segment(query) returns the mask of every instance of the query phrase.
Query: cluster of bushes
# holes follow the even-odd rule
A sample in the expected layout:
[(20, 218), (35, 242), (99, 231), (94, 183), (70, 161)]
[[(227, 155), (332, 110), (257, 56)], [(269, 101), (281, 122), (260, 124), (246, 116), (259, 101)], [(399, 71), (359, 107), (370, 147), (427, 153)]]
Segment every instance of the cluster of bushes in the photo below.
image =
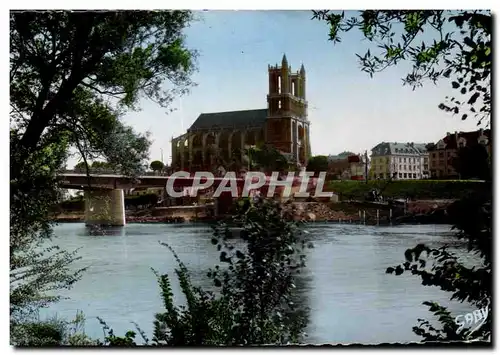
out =
[(388, 198), (436, 199), (459, 199), (467, 195), (473, 191), (482, 191), (485, 187), (484, 183), (479, 181), (465, 180), (395, 180), (391, 181), (379, 180), (369, 180), (367, 184), (365, 181), (330, 181), (328, 184), (328, 190), (339, 194), (340, 199), (363, 199), (371, 190), (376, 189), (380, 190), (383, 197)]
[(153, 193), (149, 193), (149, 194), (138, 195), (128, 196), (125, 197), (125, 208), (128, 209), (128, 208), (151, 207), (156, 206), (159, 200), (159, 196), (158, 195)]
[[(80, 312), (74, 321), (53, 320), (43, 321), (33, 319), (15, 324), (13, 331), (11, 321), (11, 343), (20, 346), (47, 346), (66, 345), (89, 346), (138, 346), (137, 333), (143, 338), (142, 344), (156, 346), (169, 345), (220, 345), (287, 344), (301, 342), (305, 335), (304, 330), (308, 320), (308, 312), (300, 312), (295, 305), (297, 275), (305, 267), (306, 249), (313, 247), (298, 222), (289, 222), (289, 216), (276, 201), (269, 200), (246, 201), (238, 203), (236, 215), (224, 223), (214, 226), (211, 243), (220, 253), (219, 264), (208, 270), (207, 276), (217, 291), (203, 289), (194, 284), (187, 268), (168, 244), (159, 243), (170, 250), (178, 265), (173, 274), (165, 274), (152, 270), (157, 278), (163, 307), (153, 318), (154, 330), (149, 338), (134, 322), (137, 331), (129, 331), (118, 337), (103, 319), (98, 318), (106, 335), (103, 341), (89, 338), (83, 329), (84, 318)], [(240, 250), (229, 226), (236, 224), (244, 225), (239, 238), (246, 243)], [(185, 297), (185, 304), (173, 298), (172, 284), (175, 280), (179, 282), (180, 288)]]
[(59, 205), (59, 210), (61, 211), (70, 212), (74, 212), (83, 211), (85, 207), (85, 202), (83, 196), (77, 196), (61, 202)]

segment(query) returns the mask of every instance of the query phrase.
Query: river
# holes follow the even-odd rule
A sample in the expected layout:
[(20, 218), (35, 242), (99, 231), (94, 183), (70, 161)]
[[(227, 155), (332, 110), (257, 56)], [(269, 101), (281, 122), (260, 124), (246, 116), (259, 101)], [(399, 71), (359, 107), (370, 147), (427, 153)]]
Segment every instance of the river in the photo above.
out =
[[(435, 246), (454, 242), (449, 225), (389, 226), (383, 227), (346, 224), (314, 224), (307, 227), (315, 248), (307, 250), (307, 266), (297, 282), (299, 306), (308, 310), (309, 322), (306, 342), (315, 344), (332, 343), (357, 343), (370, 344), (386, 342), (408, 342), (420, 340), (411, 330), (419, 318), (432, 318), (422, 301), (433, 300), (449, 306), (454, 315), (471, 311), (467, 305), (448, 301), (450, 294), (433, 287), (423, 287), (417, 277), (405, 274), (398, 276), (385, 274), (385, 268), (401, 263), (405, 249), (422, 242)], [(54, 243), (68, 250), (80, 249), (79, 254), (82, 258), (73, 267), (90, 266), (80, 281), (63, 295), (70, 298), (62, 300), (42, 313), (42, 317), (55, 314), (60, 317), (74, 318), (77, 310), (83, 311), (87, 319), (85, 330), (88, 335), (102, 338), (103, 332), (95, 317), (102, 317), (118, 336), (135, 329), (131, 321), (136, 322), (150, 337), (154, 313), (163, 311), (158, 285), (151, 268), (173, 276), (175, 261), (169, 251), (157, 242), (162, 241), (171, 245), (192, 272), (193, 282), (209, 288), (206, 271), (218, 263), (218, 252), (210, 241), (211, 232), (208, 226), (196, 224), (130, 224), (107, 236), (91, 236), (84, 225), (78, 222), (56, 225)], [(175, 278), (173, 284), (175, 298), (182, 303), (182, 296)]]

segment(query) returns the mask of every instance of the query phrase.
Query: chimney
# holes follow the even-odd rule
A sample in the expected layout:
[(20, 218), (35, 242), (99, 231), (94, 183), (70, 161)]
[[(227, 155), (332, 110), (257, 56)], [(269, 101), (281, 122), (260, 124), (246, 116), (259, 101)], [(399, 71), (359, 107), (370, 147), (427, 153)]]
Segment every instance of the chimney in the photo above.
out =
[(450, 136), (450, 132), (448, 132), (446, 134), (448, 138)]
[(479, 131), (479, 136), (482, 136), (483, 135), (483, 131), (482, 127)]

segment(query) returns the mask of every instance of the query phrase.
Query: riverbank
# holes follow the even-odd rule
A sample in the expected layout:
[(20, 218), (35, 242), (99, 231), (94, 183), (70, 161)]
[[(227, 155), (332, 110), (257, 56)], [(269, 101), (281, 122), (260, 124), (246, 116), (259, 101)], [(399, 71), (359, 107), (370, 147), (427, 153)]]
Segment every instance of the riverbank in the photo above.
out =
[[(373, 225), (388, 224), (448, 224), (446, 209), (454, 201), (450, 200), (422, 200), (408, 202), (405, 207), (391, 206), (387, 204), (381, 204), (359, 201), (340, 202), (336, 203), (312, 202), (292, 202), (284, 204), (285, 208), (293, 210), (294, 220), (300, 220), (306, 222), (364, 223)], [(173, 208), (171, 212), (164, 208), (135, 211), (127, 211), (126, 218), (126, 224), (145, 223), (173, 223), (196, 222), (214, 222), (216, 218), (201, 212), (199, 208)], [(67, 212), (59, 214), (55, 219), (56, 222), (65, 223), (80, 223), (84, 221), (84, 212)]]

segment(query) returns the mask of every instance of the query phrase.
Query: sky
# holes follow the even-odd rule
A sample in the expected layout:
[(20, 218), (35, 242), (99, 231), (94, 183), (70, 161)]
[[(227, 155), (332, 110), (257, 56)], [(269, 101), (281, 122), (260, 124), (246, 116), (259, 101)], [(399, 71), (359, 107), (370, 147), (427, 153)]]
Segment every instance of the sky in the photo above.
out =
[(461, 121), (460, 116), (453, 116), (438, 109), (438, 104), (453, 92), (448, 81), (437, 85), (430, 83), (414, 91), (409, 87), (402, 85), (402, 79), (408, 71), (409, 65), (393, 67), (371, 77), (361, 70), (355, 53), (365, 53), (367, 43), (360, 34), (353, 31), (343, 35), (342, 42), (338, 44), (328, 41), (329, 28), (326, 23), (311, 19), (311, 11), (283, 11), (206, 11), (197, 13), (198, 19), (185, 31), (187, 47), (199, 51), (198, 70), (191, 78), (198, 84), (188, 94), (174, 101), (170, 112), (149, 101), (141, 101), (142, 111), (129, 113), (123, 119), (140, 132), (150, 131), (154, 140), (150, 152), (150, 160), (161, 159), (162, 150), (165, 164), (170, 162), (171, 148), (170, 139), (184, 133), (201, 113), (263, 108), (267, 107), (266, 97), (268, 89), (267, 64), (280, 64), (284, 52), (293, 71), (298, 70), (303, 62), (306, 70), (307, 80), (306, 94), (309, 105), (310, 134), (312, 154), (337, 154), (343, 151), (363, 152), (383, 141), (424, 143), (437, 141), (449, 132), (475, 130), (477, 126), (474, 120)]

